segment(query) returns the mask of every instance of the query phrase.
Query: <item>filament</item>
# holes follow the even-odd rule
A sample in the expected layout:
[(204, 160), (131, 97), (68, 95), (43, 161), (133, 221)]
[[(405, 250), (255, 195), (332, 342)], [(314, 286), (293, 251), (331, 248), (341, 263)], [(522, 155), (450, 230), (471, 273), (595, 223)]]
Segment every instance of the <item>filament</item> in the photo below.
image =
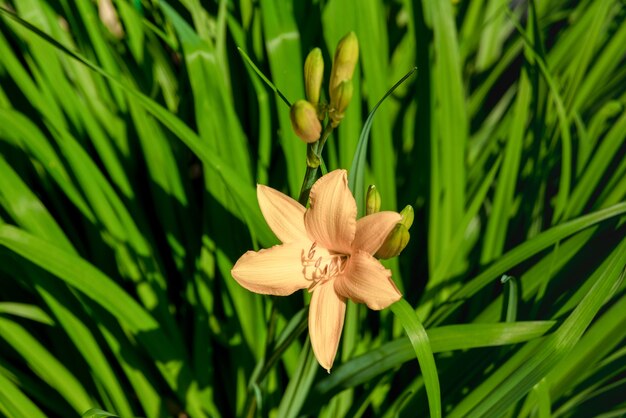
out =
[(317, 243), (315, 241), (307, 251), (302, 248), (301, 255), (301, 261), (303, 268), (303, 274), (306, 280), (312, 282), (308, 289), (310, 293), (319, 285), (328, 282), (343, 272), (347, 263), (349, 256), (342, 254), (330, 254), (327, 256), (320, 256), (316, 257), (316, 251)]

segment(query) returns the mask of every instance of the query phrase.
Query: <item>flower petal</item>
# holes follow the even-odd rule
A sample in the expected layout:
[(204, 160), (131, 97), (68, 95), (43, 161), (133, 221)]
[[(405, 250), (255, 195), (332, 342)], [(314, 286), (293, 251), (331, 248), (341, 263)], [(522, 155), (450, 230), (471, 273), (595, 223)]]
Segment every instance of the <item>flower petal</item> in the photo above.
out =
[(284, 194), (272, 188), (262, 185), (257, 185), (257, 196), (260, 208), (267, 223), (279, 240), (283, 243), (299, 241), (307, 236), (304, 224), (304, 218), (305, 208), (295, 200)]
[(303, 249), (311, 247), (311, 242), (298, 242), (275, 246), (271, 248), (258, 251), (259, 252), (249, 251), (241, 256), (231, 271), (233, 278), (243, 287), (255, 293), (284, 296), (312, 285), (304, 276), (301, 258)]
[(355, 239), (352, 245), (353, 250), (362, 250), (371, 254), (375, 254), (385, 241), (386, 238), (393, 229), (397, 223), (401, 221), (402, 217), (399, 213), (390, 211), (383, 211), (360, 218), (357, 222)]
[(365, 251), (358, 251), (350, 257), (350, 259), (343, 274), (334, 280), (334, 286), (337, 293), (342, 296), (359, 303), (366, 303), (369, 308), (376, 310), (384, 309), (393, 303), (399, 300), (402, 296), (391, 279), (391, 271), (385, 268), (380, 262)]
[(354, 239), (356, 231), (356, 220), (357, 210), (355, 200), (348, 187), (346, 170), (335, 170), (323, 176), (313, 185), (310, 195), (310, 209), (306, 211), (304, 218), (305, 225), (310, 239), (318, 243), (318, 245), (339, 253), (351, 254), (351, 245)]
[(332, 280), (321, 285), (314, 290), (310, 304), (309, 319), (309, 330), (312, 347), (315, 355), (320, 365), (330, 373), (338, 348), (344, 322), (346, 306), (346, 301), (334, 291)]

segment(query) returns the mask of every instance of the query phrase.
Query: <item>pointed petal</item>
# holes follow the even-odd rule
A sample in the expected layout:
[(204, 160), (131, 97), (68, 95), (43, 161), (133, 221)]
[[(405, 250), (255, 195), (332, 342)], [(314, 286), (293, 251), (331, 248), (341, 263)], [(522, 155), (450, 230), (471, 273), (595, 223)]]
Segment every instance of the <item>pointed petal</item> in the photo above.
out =
[(310, 208), (305, 214), (304, 221), (310, 239), (318, 243), (318, 245), (339, 253), (347, 254), (351, 253), (351, 245), (356, 233), (356, 220), (357, 210), (355, 200), (348, 187), (346, 170), (335, 170), (323, 176), (313, 185), (310, 195)]
[(250, 250), (241, 256), (231, 271), (233, 278), (243, 287), (255, 293), (284, 296), (309, 286), (311, 282), (305, 279), (301, 259), (303, 249), (310, 247), (311, 243), (299, 242), (279, 245), (256, 252)]
[(309, 330), (312, 347), (315, 355), (320, 365), (330, 373), (337, 351), (343, 327), (346, 307), (346, 301), (335, 292), (332, 281), (320, 285), (314, 290), (310, 304), (309, 319)]
[(262, 185), (257, 185), (257, 196), (260, 208), (267, 223), (279, 240), (283, 243), (295, 242), (301, 240), (307, 236), (304, 224), (304, 218), (305, 208), (295, 200), (284, 194), (272, 188)]
[(369, 254), (363, 251), (358, 251), (350, 257), (350, 259), (343, 274), (334, 280), (334, 287), (338, 294), (359, 303), (366, 303), (370, 309), (379, 310), (383, 309), (395, 302), (399, 300), (402, 296), (391, 279), (391, 271), (387, 269), (376, 259)]
[(387, 236), (393, 229), (397, 223), (401, 221), (402, 217), (399, 213), (390, 211), (383, 211), (360, 218), (357, 222), (356, 233), (354, 241), (352, 245), (354, 251), (358, 250), (362, 250), (371, 254), (375, 254), (384, 242)]

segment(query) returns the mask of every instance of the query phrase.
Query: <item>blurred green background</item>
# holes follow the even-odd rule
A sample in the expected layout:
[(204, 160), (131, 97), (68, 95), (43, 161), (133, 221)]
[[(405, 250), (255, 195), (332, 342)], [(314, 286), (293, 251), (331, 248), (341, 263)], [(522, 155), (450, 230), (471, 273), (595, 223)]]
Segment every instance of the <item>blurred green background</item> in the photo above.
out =
[[(79, 416), (94, 407), (122, 417), (342, 416), (413, 417), (617, 417), (626, 415), (626, 294), (622, 275), (626, 261), (626, 5), (623, 0), (461, 1), (346, 0), (310, 1), (2, 0), (0, 15), (0, 415), (25, 418)], [(272, 298), (248, 293), (230, 277), (230, 268), (242, 253), (278, 243), (257, 208), (255, 183), (266, 184), (297, 198), (306, 167), (306, 146), (291, 131), (288, 108), (241, 58), (239, 46), (292, 102), (304, 97), (302, 65), (309, 50), (321, 47), (328, 76), (336, 42), (351, 30), (361, 43), (353, 98), (343, 122), (328, 141), (324, 157), (326, 168), (350, 168), (365, 118), (389, 88), (415, 65), (419, 69), (378, 108), (370, 135), (365, 184), (377, 184), (387, 211), (413, 205), (416, 214), (409, 245), (399, 257), (387, 262), (396, 283), (428, 331), (425, 349), (434, 351), (437, 368), (419, 367), (412, 347), (393, 315), (351, 304), (333, 373), (326, 374), (306, 349), (306, 295)], [(438, 375), (440, 393), (425, 390), (424, 376)]]

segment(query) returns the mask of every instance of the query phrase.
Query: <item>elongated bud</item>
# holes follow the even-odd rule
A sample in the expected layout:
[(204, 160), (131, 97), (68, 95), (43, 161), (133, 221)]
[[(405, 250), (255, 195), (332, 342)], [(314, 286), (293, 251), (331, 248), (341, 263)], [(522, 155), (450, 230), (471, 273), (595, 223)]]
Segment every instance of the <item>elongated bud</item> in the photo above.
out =
[(117, 39), (123, 38), (124, 34), (124, 30), (121, 24), (117, 13), (113, 5), (111, 0), (98, 0), (98, 10), (100, 19), (109, 32)]
[(377, 258), (384, 259), (392, 258), (398, 256), (406, 246), (411, 238), (408, 230), (402, 223), (398, 223), (390, 233), (385, 241), (375, 255)]
[(324, 63), (322, 53), (320, 48), (314, 48), (308, 55), (305, 61), (304, 69), (305, 91), (307, 100), (316, 107), (319, 103), (320, 95), (324, 71)]
[(358, 40), (354, 32), (350, 32), (340, 40), (336, 49), (333, 62), (329, 86), (330, 105), (329, 110), (329, 114), (333, 128), (338, 126), (344, 116), (344, 113), (353, 95), (353, 90), (352, 79), (358, 58), (359, 52)]
[(378, 190), (375, 185), (370, 185), (368, 188), (366, 198), (366, 215), (374, 214), (380, 211), (381, 203), (381, 196)]
[(354, 32), (350, 32), (339, 41), (334, 57), (331, 73), (329, 92), (332, 100), (334, 90), (341, 82), (352, 79), (355, 67), (358, 60), (359, 51), (358, 40)]
[(321, 134), (321, 124), (318, 118), (316, 109), (312, 104), (305, 100), (299, 100), (293, 104), (290, 111), (290, 118), (293, 129), (297, 136), (307, 143), (312, 143), (318, 140)]
[(408, 205), (400, 212), (401, 217), (402, 215), (402, 220), (399, 222), (402, 224), (408, 229), (412, 226), (414, 219), (414, 212), (412, 206)]
[(329, 113), (334, 128), (337, 126), (345, 116), (345, 112), (351, 100), (353, 93), (353, 87), (352, 80), (347, 80), (342, 82), (335, 88), (333, 97), (331, 99), (331, 104)]
[(400, 212), (401, 220), (388, 235), (384, 243), (376, 254), (376, 257), (383, 259), (393, 258), (399, 255), (407, 245), (410, 239), (409, 229), (412, 225), (414, 220), (414, 212), (412, 206), (408, 205)]

